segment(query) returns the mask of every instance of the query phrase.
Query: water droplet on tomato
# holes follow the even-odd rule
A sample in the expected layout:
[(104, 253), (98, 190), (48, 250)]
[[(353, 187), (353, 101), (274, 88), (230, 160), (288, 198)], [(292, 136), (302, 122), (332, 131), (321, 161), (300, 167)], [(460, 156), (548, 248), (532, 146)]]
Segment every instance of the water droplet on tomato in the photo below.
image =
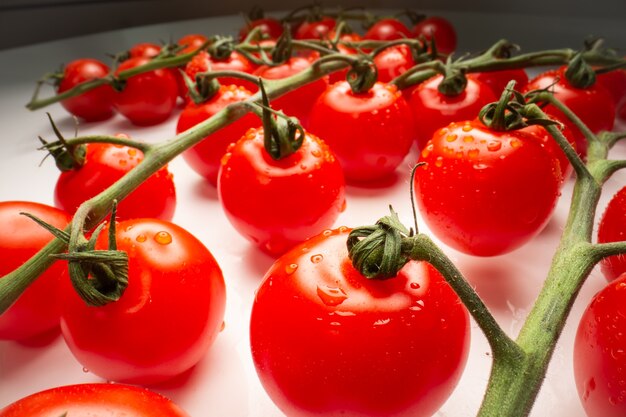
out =
[(462, 127), (462, 129), (464, 132), (468, 132), (472, 130), (474, 128), (471, 126), (472, 125), (468, 123), (466, 124)]
[(312, 263), (320, 263), (323, 259), (323, 255), (319, 254), (314, 254), (316, 255), (312, 255), (310, 259)]
[(221, 161), (221, 165), (226, 165), (231, 157), (232, 155), (232, 153), (231, 152), (227, 152), (222, 156)]
[(443, 157), (439, 156), (436, 158), (435, 165), (437, 167), (442, 167), (443, 165)]
[(424, 305), (424, 301), (422, 300), (416, 300), (414, 306), (409, 307), (409, 310), (415, 311), (419, 311), (423, 309)]
[(516, 148), (520, 148), (518, 147), (522, 146), (522, 142), (520, 140), (513, 138), (510, 142), (511, 147)]
[(137, 149), (133, 148), (128, 148), (127, 153), (129, 156), (133, 157), (137, 155)]
[(228, 146), (227, 145), (226, 152), (232, 152), (232, 150), (233, 150), (235, 146), (235, 142), (231, 142)]
[(348, 227), (346, 226), (340, 226), (338, 229), (338, 231), (342, 233), (347, 231), (348, 229)]
[(297, 269), (298, 268), (298, 264), (293, 263), (291, 264), (290, 264), (285, 267), (285, 272), (289, 275), (293, 274)]
[(474, 141), (474, 137), (471, 135), (466, 135), (465, 137), (464, 135), (463, 141), (466, 143), (473, 143)]
[(317, 285), (317, 294), (320, 299), (325, 305), (330, 306), (336, 306), (342, 304), (348, 297), (346, 293), (342, 289), (338, 287), (332, 287), (325, 285)]
[(120, 159), (118, 162), (120, 166), (124, 166), (127, 165), (127, 160), (125, 159)]
[(340, 322), (332, 321), (334, 322), (330, 322), (329, 325), (337, 327), (341, 325), (341, 323)]
[(458, 135), (454, 134), (451, 134), (447, 135), (446, 138), (445, 138), (447, 142), (454, 142), (458, 137)]
[(487, 145), (487, 149), (490, 151), (496, 151), (500, 150), (502, 145), (500, 141), (490, 141)]
[(328, 229), (327, 229), (322, 232), (323, 236), (329, 236), (333, 234), (332, 230)]
[(224, 331), (225, 327), (225, 321), (222, 321), (222, 322), (220, 326), (219, 332), (220, 332)]
[(161, 231), (154, 235), (154, 240), (158, 243), (162, 245), (166, 245), (171, 243), (172, 241), (172, 237), (168, 232), (164, 231)]
[(389, 318), (384, 318), (386, 319), (382, 319), (376, 320), (373, 324), (373, 326), (378, 327), (378, 326), (382, 326), (387, 324), (390, 323), (391, 319)]
[(125, 230), (127, 232), (131, 230), (132, 230), (133, 226), (131, 225), (130, 225), (126, 227)]
[(624, 349), (619, 348), (615, 348), (611, 350), (611, 355), (613, 359), (617, 360), (624, 356), (624, 355), (626, 352)]
[(621, 282), (617, 284), (616, 283), (615, 289), (618, 290), (625, 290), (626, 288), (626, 284), (625, 282)]
[(413, 289), (419, 289), (420, 287), (419, 283), (415, 282), (411, 282), (410, 284), (410, 288)]
[(311, 151), (311, 155), (317, 158), (321, 157), (322, 156), (322, 152), (318, 149), (314, 149)]
[(84, 373), (89, 373), (90, 371), (87, 367), (83, 367), (82, 370)]
[(468, 157), (472, 158), (476, 158), (479, 154), (479, 150), (477, 149), (472, 149), (468, 151)]
[(307, 165), (303, 163), (303, 164), (300, 165), (300, 169), (304, 171), (307, 169)]
[(146, 241), (147, 239), (145, 235), (143, 234), (138, 234), (135, 239), (137, 242), (142, 243)]

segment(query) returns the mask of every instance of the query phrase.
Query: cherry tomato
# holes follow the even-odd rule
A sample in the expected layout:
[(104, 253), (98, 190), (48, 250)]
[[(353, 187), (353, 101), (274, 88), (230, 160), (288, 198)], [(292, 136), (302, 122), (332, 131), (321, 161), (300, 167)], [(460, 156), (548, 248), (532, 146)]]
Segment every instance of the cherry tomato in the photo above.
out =
[(606, 88), (608, 92), (612, 95), (617, 111), (617, 115), (619, 118), (626, 119), (626, 69), (617, 69), (597, 76), (597, 82)]
[(133, 46), (129, 51), (129, 55), (131, 58), (142, 57), (149, 58), (153, 58), (160, 54), (161, 50), (161, 46), (153, 43), (139, 43)]
[[(110, 381), (138, 384), (153, 384), (172, 378), (190, 369), (202, 358), (222, 327), (225, 304), (225, 285), (220, 267), (206, 247), (190, 233), (176, 225), (162, 220), (144, 218), (124, 221), (117, 224), (116, 235), (117, 249), (128, 253), (128, 286), (119, 300), (100, 307), (89, 307), (67, 282), (63, 289), (64, 293), (61, 320), (62, 333), (70, 349), (78, 361), (91, 372)], [(108, 229), (105, 228), (98, 241), (95, 249), (108, 249)]]
[(300, 148), (294, 153), (279, 160), (273, 160), (264, 147), (264, 130), (260, 128), (249, 130), (244, 137), (230, 147), (223, 159), (218, 180), (218, 195), (229, 220), (240, 233), (271, 255), (282, 254), (293, 246), (331, 226), (345, 207), (345, 184), (340, 165), (326, 144), (316, 137), (307, 133)]
[[(526, 132), (532, 135), (533, 138), (537, 138), (545, 150), (558, 161), (562, 179), (562, 184), (564, 184), (566, 180), (570, 178), (573, 173), (573, 168), (567, 157), (557, 142), (544, 128), (537, 125), (532, 125), (520, 130)], [(574, 136), (568, 127), (564, 126), (561, 132), (565, 137), (573, 148), (576, 149), (576, 141)]]
[[(70, 215), (63, 211), (40, 203), (16, 201), (5, 201), (0, 203), (0, 252), (2, 256), (0, 264), (0, 278), (19, 267), (53, 239), (52, 234), (29, 218), (19, 213), (23, 212), (31, 214), (59, 229), (64, 229), (71, 220)], [(58, 328), (60, 312), (59, 293), (58, 286), (61, 280), (68, 279), (66, 263), (56, 262), (45, 271), (0, 318), (0, 340), (25, 340)]]
[[(61, 105), (70, 113), (88, 122), (99, 121), (105, 120), (113, 116), (115, 112), (114, 103), (114, 90), (107, 84), (73, 97), (61, 101)], [(57, 92), (59, 94), (87, 81), (109, 75), (110, 69), (103, 63), (94, 59), (79, 59), (69, 63), (64, 67), (63, 77), (58, 85)]]
[(345, 176), (349, 181), (362, 182), (377, 180), (391, 175), (402, 162), (408, 153), (413, 142), (415, 132), (410, 109), (399, 91), (393, 86), (377, 82), (370, 91), (363, 93), (353, 93), (348, 83), (344, 81), (332, 85), (320, 96), (311, 113), (310, 130), (324, 140), (331, 148), (341, 163)]
[(386, 18), (379, 20), (370, 27), (364, 35), (364, 39), (386, 41), (398, 39), (411, 38), (414, 36), (409, 29), (400, 20), (393, 18)]
[[(226, 149), (229, 144), (238, 140), (251, 128), (260, 126), (261, 122), (256, 115), (249, 113), (243, 117), (208, 136), (199, 143), (183, 153), (183, 157), (195, 171), (206, 178), (212, 184), (216, 186), (221, 157), (226, 153)], [(189, 103), (180, 115), (176, 129), (177, 134), (186, 130), (209, 118), (230, 104), (246, 100), (251, 97), (251, 93), (242, 87), (230, 85), (221, 87), (218, 93), (207, 101), (201, 104)]]
[(97, 383), (90, 383), (57, 387), (36, 393), (23, 398), (11, 404), (0, 410), (0, 417), (55, 417), (66, 416), (115, 417), (119, 416), (130, 417), (152, 417), (157, 415), (161, 417), (190, 417), (185, 412), (170, 400), (152, 391), (140, 387), (121, 384)]
[[(339, 81), (345, 81), (349, 70), (349, 67), (339, 70), (329, 74), (329, 85)], [(340, 40), (346, 42), (357, 42), (362, 40), (361, 36), (354, 32), (352, 33), (346, 33), (341, 35)], [(337, 48), (340, 53), (347, 55), (352, 55), (357, 54), (357, 50), (350, 48), (345, 45), (341, 43), (337, 43)], [(332, 30), (328, 38), (334, 39), (336, 35)]]
[(417, 131), (417, 143), (420, 149), (424, 148), (437, 130), (453, 122), (458, 122), (466, 120), (471, 120), (477, 117), (482, 107), (491, 102), (497, 101), (496, 97), (488, 86), (470, 77), (467, 78), (467, 85), (464, 91), (456, 96), (448, 96), (438, 91), (438, 87), (443, 79), (443, 75), (437, 75), (419, 85), (410, 95), (409, 104), (412, 109)]
[(497, 98), (501, 95), (510, 80), (516, 80), (515, 89), (520, 91), (525, 87), (529, 80), (527, 73), (524, 69), (508, 69), (510, 70), (490, 71), (472, 73), (468, 76), (489, 86)]
[(405, 45), (399, 45), (397, 46), (387, 48), (376, 56), (374, 59), (374, 64), (376, 65), (378, 72), (378, 80), (381, 82), (388, 82), (402, 74), (412, 67), (416, 64), (409, 47)]
[(511, 251), (527, 242), (545, 226), (557, 203), (562, 176), (557, 159), (544, 149), (538, 139), (527, 133), (518, 131), (498, 132), (487, 128), (478, 120), (451, 124), (437, 131), (421, 153), (420, 162), (426, 163), (416, 170), (414, 186), (416, 199), (422, 216), (433, 233), (445, 244), (464, 253), (480, 256), (493, 256)]
[(207, 37), (201, 34), (189, 34), (184, 36), (178, 40), (177, 44), (184, 48), (179, 51), (179, 54), (183, 54), (187, 53), (192, 52), (203, 46), (208, 41)]
[(623, 381), (626, 380), (626, 340), (623, 335), (626, 331), (626, 274), (622, 274), (618, 279), (610, 283), (593, 298), (590, 304), (584, 312), (577, 330), (574, 346), (574, 372), (576, 384), (581, 402), (588, 417), (621, 417), (626, 415), (626, 400), (624, 393)]
[[(54, 192), (55, 205), (73, 214), (84, 201), (95, 196), (109, 187), (136, 166), (143, 160), (143, 153), (139, 150), (130, 147), (108, 144), (91, 143), (87, 145), (87, 150), (84, 165), (75, 170), (66, 171), (61, 173), (57, 181)], [(119, 219), (125, 219), (141, 217), (154, 217), (169, 220), (173, 218), (176, 202), (176, 194), (172, 176), (166, 166), (145, 181), (129, 195), (118, 204), (117, 215)]]
[[(622, 187), (611, 199), (601, 219), (598, 229), (598, 243), (608, 243), (626, 240), (626, 187)], [(611, 281), (617, 278), (621, 274), (626, 272), (626, 257), (622, 255), (616, 255), (604, 259), (601, 263), (602, 271), (607, 280)]]
[[(185, 72), (191, 80), (195, 80), (197, 74), (203, 72), (228, 70), (246, 73), (251, 73), (255, 70), (251, 62), (242, 55), (236, 52), (232, 52), (230, 56), (225, 60), (217, 60), (211, 57), (211, 55), (205, 51), (199, 51), (185, 67)], [(234, 77), (221, 77), (217, 80), (224, 85), (236, 85), (241, 86), (250, 91), (255, 92), (259, 89), (256, 84), (249, 81)]]
[(336, 19), (329, 17), (322, 17), (320, 20), (306, 21), (299, 25), (295, 31), (294, 36), (295, 39), (326, 39), (329, 37), (329, 33), (336, 27)]
[(385, 280), (367, 280), (353, 266), (348, 256), (346, 244), (348, 230), (344, 227), (332, 231), (328, 230), (291, 250), (276, 261), (267, 273), (256, 295), (251, 313), (250, 338), (253, 361), (263, 386), (276, 405), (288, 416), (355, 415), (431, 416), (445, 402), (459, 380), (467, 358), (470, 338), (468, 313), (458, 297), (436, 270), (426, 263), (410, 262), (393, 278)]
[[(328, 84), (328, 77), (324, 77), (291, 91), (272, 101), (271, 106), (278, 110), (282, 110), (286, 115), (298, 118), (303, 127), (308, 128), (310, 113), (319, 95), (324, 92)], [(268, 80), (282, 79), (300, 73), (311, 66), (311, 60), (303, 57), (292, 57), (286, 63), (274, 67), (266, 66), (261, 66), (255, 71), (255, 75)]]
[(283, 31), (283, 26), (281, 22), (277, 19), (269, 17), (258, 19), (249, 22), (241, 29), (239, 33), (239, 37), (240, 41), (244, 40), (252, 29), (258, 28), (265, 39), (271, 39), (276, 40), (282, 35)]
[(431, 16), (419, 22), (414, 26), (413, 31), (415, 37), (424, 37), (428, 40), (434, 38), (437, 50), (444, 54), (450, 54), (456, 49), (457, 43), (457, 37), (455, 28), (447, 19), (437, 16)]
[[(126, 81), (122, 90), (115, 95), (115, 103), (118, 111), (134, 124), (141, 126), (153, 125), (165, 121), (171, 114), (176, 105), (178, 94), (178, 85), (175, 77), (170, 69), (157, 69), (131, 77)], [(121, 63), (116, 71), (116, 74), (129, 69), (148, 63), (151, 58), (141, 57), (129, 59)]]

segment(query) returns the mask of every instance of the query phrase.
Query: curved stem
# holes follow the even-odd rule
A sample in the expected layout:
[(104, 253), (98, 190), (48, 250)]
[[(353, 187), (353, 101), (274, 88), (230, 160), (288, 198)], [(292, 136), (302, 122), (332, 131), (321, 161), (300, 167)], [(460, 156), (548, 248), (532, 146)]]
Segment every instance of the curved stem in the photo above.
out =
[[(65, 139), (65, 143), (69, 146), (75, 146), (92, 143), (106, 143), (131, 147), (140, 150), (145, 153), (151, 149), (154, 145), (151, 144), (117, 136), (103, 135), (90, 135), (88, 136), (83, 136), (71, 139)], [(40, 149), (48, 149), (54, 146), (54, 141), (41, 147)]]

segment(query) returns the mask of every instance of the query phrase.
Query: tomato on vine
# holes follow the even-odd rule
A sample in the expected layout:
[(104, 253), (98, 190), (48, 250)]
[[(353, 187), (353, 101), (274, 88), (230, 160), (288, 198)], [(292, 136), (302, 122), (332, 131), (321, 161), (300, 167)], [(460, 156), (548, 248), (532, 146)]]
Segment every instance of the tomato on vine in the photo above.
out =
[(178, 40), (177, 43), (181, 48), (179, 52), (181, 54), (189, 53), (194, 51), (206, 44), (208, 42), (208, 38), (204, 35), (200, 34), (187, 34)]
[(288, 416), (362, 415), (431, 416), (448, 398), (460, 377), (468, 354), (470, 333), (468, 313), (456, 294), (437, 271), (427, 263), (411, 261), (394, 277), (385, 280), (367, 279), (353, 267), (346, 245), (349, 229), (342, 227), (336, 230), (328, 230), (295, 247), (276, 261), (266, 274), (256, 294), (250, 318), (250, 340), (253, 360), (262, 385), (275, 404)]
[(393, 18), (385, 18), (377, 21), (367, 30), (363, 37), (364, 39), (386, 41), (398, 39), (412, 38), (413, 35), (406, 25), (397, 19)]
[(294, 38), (302, 40), (307, 39), (326, 39), (329, 37), (329, 33), (336, 27), (336, 19), (326, 16), (318, 19), (303, 22), (295, 29)]
[[(610, 200), (600, 221), (598, 228), (598, 243), (604, 243), (616, 242), (626, 240), (626, 187), (622, 187)], [(626, 257), (615, 255), (604, 259), (601, 262), (602, 271), (607, 280), (611, 281), (615, 279), (620, 275), (626, 272)]]
[(239, 30), (239, 40), (243, 41), (253, 29), (258, 28), (261, 34), (263, 39), (277, 40), (283, 34), (283, 26), (279, 19), (269, 17), (265, 17), (249, 21)]
[(448, 55), (456, 50), (457, 42), (457, 36), (455, 28), (450, 21), (442, 17), (436, 16), (432, 16), (419, 21), (413, 28), (414, 36), (418, 38), (423, 37), (427, 40), (430, 41), (434, 39), (437, 50), (442, 53)]
[(529, 80), (528, 76), (525, 70), (520, 68), (521, 69), (513, 69), (493, 71), (477, 72), (473, 72), (468, 76), (483, 83), (490, 87), (496, 97), (500, 96), (507, 85), (512, 79), (516, 82), (515, 87), (519, 92), (525, 87)]
[(160, 45), (148, 42), (139, 43), (134, 45), (129, 49), (128, 54), (130, 58), (144, 57), (147, 58), (153, 58), (160, 54), (162, 49)]
[(378, 80), (382, 82), (388, 82), (402, 74), (412, 67), (416, 65), (410, 48), (406, 45), (399, 45), (387, 48), (374, 57), (374, 63), (378, 71)]
[[(246, 58), (234, 50), (226, 59), (215, 59), (207, 51), (199, 51), (187, 64), (184, 71), (191, 80), (195, 80), (197, 74), (210, 71), (223, 71), (221, 70), (237, 71), (245, 73), (252, 73), (254, 70), (254, 65)], [(216, 79), (223, 85), (235, 85), (243, 87), (247, 90), (252, 92), (256, 92), (258, 88), (255, 83), (240, 78), (232, 77), (220, 77)]]

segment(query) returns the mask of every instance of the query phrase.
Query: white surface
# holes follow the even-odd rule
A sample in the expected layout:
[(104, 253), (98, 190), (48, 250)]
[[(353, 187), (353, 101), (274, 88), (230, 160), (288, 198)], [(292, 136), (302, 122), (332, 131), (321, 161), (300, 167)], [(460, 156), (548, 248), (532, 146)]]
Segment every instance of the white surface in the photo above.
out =
[[(178, 194), (178, 204), (174, 221), (194, 233), (211, 250), (222, 267), (227, 285), (226, 327), (210, 351), (187, 378), (153, 389), (170, 397), (195, 417), (227, 416), (232, 417), (255, 416), (272, 417), (281, 415), (261, 388), (252, 365), (248, 341), (248, 320), (255, 289), (273, 260), (260, 252), (237, 234), (227, 221), (218, 202), (215, 189), (208, 185), (179, 158), (171, 162)], [(35, 150), (38, 145), (37, 134), (50, 139), (53, 135), (44, 112), (49, 111), (64, 132), (71, 136), (74, 128), (72, 120), (58, 104), (43, 111), (29, 112), (23, 107), (30, 97), (36, 79), (61, 63), (80, 57), (103, 57), (104, 53), (122, 50), (137, 42), (180, 37), (187, 33), (228, 33), (241, 24), (240, 16), (155, 26), (128, 30), (0, 52), (0, 184), (0, 200), (29, 200), (52, 204), (52, 191), (58, 174), (51, 159), (39, 166), (44, 154)], [(547, 227), (533, 242), (508, 255), (488, 259), (470, 257), (448, 250), (449, 254), (483, 298), (505, 330), (514, 336), (520, 328), (546, 273), (564, 221), (572, 183), (565, 188), (556, 213)], [(36, 391), (61, 385), (99, 380), (74, 360), (60, 336), (45, 346), (31, 347), (9, 342), (0, 342), (0, 407)], [(547, 378), (533, 412), (533, 416), (575, 417), (584, 415), (578, 401), (572, 376), (571, 351), (575, 325), (589, 299), (605, 282), (595, 269), (581, 293), (555, 354)], [(347, 188), (348, 207), (335, 225), (353, 226), (371, 224), (386, 213), (391, 203), (406, 224), (412, 224), (407, 173), (416, 156), (411, 154), (400, 168), (394, 181), (383, 188)], [(470, 358), (459, 387), (436, 416), (465, 417), (476, 414), (488, 376), (490, 364), (489, 348), (479, 330), (473, 325)], [(85, 124), (80, 127), (80, 134), (125, 132), (138, 139), (157, 141), (173, 136), (177, 115), (173, 115), (166, 123), (151, 128), (136, 128), (119, 116), (104, 123)], [(610, 195), (626, 182), (626, 173), (621, 173), (607, 184), (600, 207), (600, 213)], [(621, 146), (616, 154), (626, 155), (626, 147)]]

